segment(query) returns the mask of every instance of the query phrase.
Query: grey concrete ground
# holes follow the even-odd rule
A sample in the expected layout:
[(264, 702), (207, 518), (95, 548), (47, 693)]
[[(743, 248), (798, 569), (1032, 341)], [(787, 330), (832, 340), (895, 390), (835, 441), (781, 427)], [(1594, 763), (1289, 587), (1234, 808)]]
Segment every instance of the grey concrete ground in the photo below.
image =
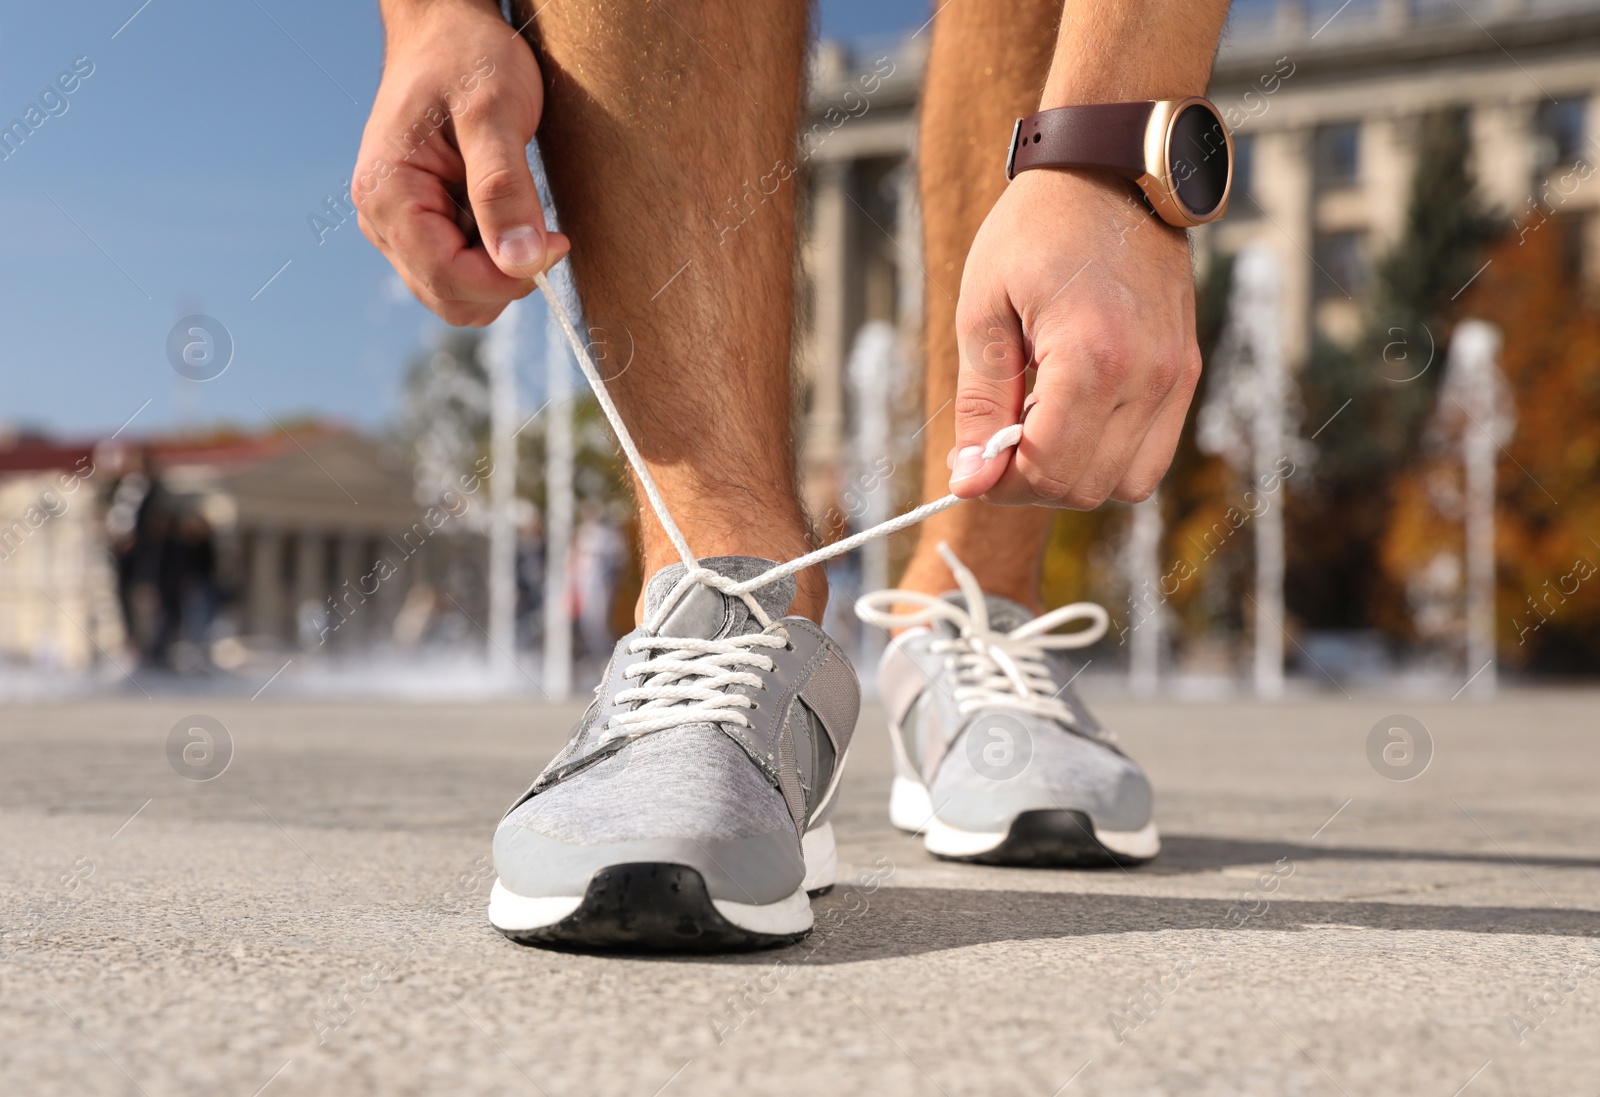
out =
[[(723, 958), (604, 958), (510, 945), (485, 924), (487, 840), (498, 815), (564, 737), (573, 708), (141, 700), (10, 707), (0, 717), (4, 878), (0, 1093), (286, 1096), (294, 1094), (1013, 1094), (1563, 1094), (1600, 1092), (1600, 694), (1516, 694), (1487, 705), (1356, 698), (1273, 705), (1105, 702), (1100, 708), (1156, 779), (1167, 848), (1157, 864), (1135, 871), (1010, 871), (936, 863), (884, 819), (889, 760), (877, 713), (866, 713), (838, 821), (846, 885), (817, 903), (823, 933), (787, 951)], [(234, 743), (229, 769), (206, 784), (179, 775), (206, 770), (203, 746), (168, 762), (168, 729), (199, 709), (222, 723)], [(1434, 739), (1431, 766), (1408, 783), (1382, 775), (1407, 769), (1404, 743), (1369, 761), (1369, 729), (1396, 712), (1420, 719)]]

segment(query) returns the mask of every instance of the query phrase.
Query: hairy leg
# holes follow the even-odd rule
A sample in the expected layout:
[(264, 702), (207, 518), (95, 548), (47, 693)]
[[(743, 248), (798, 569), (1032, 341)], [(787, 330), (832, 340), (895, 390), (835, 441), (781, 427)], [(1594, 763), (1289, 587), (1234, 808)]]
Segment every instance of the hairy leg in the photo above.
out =
[[(611, 362), (601, 364), (614, 397), (691, 548), (699, 557), (747, 553), (784, 561), (808, 550), (807, 525), (795, 491), (790, 375), (795, 227), (794, 136), (798, 129), (806, 24), (805, 4), (717, 0), (671, 5), (622, 0), (564, 0), (540, 5), (530, 31), (546, 82), (546, 109), (539, 136), (563, 232), (572, 240), (571, 264), (590, 324), (603, 331)], [(645, 574), (678, 559), (640, 492)], [(794, 612), (819, 620), (827, 598), (821, 570), (802, 572)]]
[[(926, 261), (935, 280), (947, 286), (957, 285), (976, 232), (1006, 186), (1003, 153), (1016, 118), (1037, 110), (1053, 53), (1061, 10), (1060, 0), (1013, 0), (1002, 4), (948, 4), (935, 19), (923, 101), (919, 150)], [(918, 544), (901, 586), (935, 595), (955, 588), (953, 576), (935, 551), (942, 540), (975, 572), (985, 589), (1038, 609), (1040, 567), (1053, 511), (1037, 507), (1003, 507), (969, 500), (921, 525)], [(947, 494), (949, 479), (946, 457), (955, 442), (954, 402), (958, 369), (956, 302), (931, 285), (926, 296), (926, 410), (934, 418), (925, 431), (923, 493), (928, 500)]]

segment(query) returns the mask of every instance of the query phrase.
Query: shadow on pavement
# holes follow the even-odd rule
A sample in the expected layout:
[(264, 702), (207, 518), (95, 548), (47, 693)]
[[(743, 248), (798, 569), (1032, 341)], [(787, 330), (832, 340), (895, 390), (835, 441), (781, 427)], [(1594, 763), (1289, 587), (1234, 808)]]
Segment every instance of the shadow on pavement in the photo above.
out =
[(1140, 871), (1155, 874), (1169, 874), (1203, 872), (1240, 864), (1270, 864), (1285, 856), (1293, 860), (1346, 860), (1384, 862), (1428, 862), (1485, 864), (1509, 867), (1528, 866), (1558, 868), (1600, 869), (1600, 858), (1490, 852), (1437, 851), (1298, 844), (1276, 841), (1163, 834), (1161, 857)]
[[(819, 929), (808, 940), (781, 950), (703, 958), (703, 962), (730, 964), (770, 964), (779, 959), (818, 964), (841, 964), (910, 956), (991, 943), (1059, 939), (1110, 934), (1208, 930), (1230, 933), (1246, 907), (1229, 900), (1109, 894), (884, 886), (870, 896), (831, 895), (815, 901)], [(1600, 910), (1480, 907), (1347, 901), (1297, 901), (1267, 897), (1257, 913), (1237, 928), (1247, 931), (1304, 932), (1313, 927), (1365, 930), (1494, 933), (1555, 937), (1600, 936)], [(1171, 942), (1172, 952), (1208, 952), (1211, 938), (1203, 937)]]

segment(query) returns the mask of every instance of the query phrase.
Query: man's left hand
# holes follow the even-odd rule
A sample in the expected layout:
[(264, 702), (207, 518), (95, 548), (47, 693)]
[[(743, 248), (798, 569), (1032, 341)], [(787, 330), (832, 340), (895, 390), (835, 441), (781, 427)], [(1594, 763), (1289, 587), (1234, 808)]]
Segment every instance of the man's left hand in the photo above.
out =
[[(1002, 504), (1034, 504), (1088, 510), (1111, 498), (1134, 503), (1152, 494), (1171, 462), (1202, 365), (1195, 337), (1193, 276), (1188, 238), (1147, 211), (1131, 184), (1105, 175), (1034, 169), (1013, 180), (981, 226), (965, 264), (957, 312), (961, 361), (955, 406), (957, 443), (950, 456), (954, 494)], [(1019, 447), (983, 462), (980, 450), (991, 435), (1022, 417), (1028, 369), (1038, 370)]]

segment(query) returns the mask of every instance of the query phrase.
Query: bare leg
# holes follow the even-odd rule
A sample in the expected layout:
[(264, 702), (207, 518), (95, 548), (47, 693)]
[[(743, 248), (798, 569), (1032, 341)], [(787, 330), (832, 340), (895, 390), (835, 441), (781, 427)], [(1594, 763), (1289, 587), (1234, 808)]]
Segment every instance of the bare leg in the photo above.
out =
[[(806, 23), (804, 4), (713, 0), (669, 5), (620, 0), (564, 0), (539, 6), (534, 37), (547, 87), (547, 107), (539, 135), (563, 231), (572, 239), (571, 263), (591, 323), (605, 330), (615, 362), (632, 343), (632, 364), (608, 385), (690, 546), (697, 555), (751, 554), (783, 561), (808, 551), (806, 520), (796, 495), (791, 423), (790, 351), (795, 241), (793, 151), (799, 116)], [(642, 540), (646, 575), (678, 559), (659, 524), (643, 505)], [(819, 620), (827, 600), (822, 572), (802, 572), (794, 612)], [(746, 201), (759, 188), (766, 201)]]
[[(1061, 9), (1059, 0), (1019, 0), (1003, 4), (948, 4), (935, 20), (922, 112), (920, 196), (925, 224), (925, 255), (934, 281), (956, 287), (977, 230), (1005, 187), (1002, 154), (1016, 118), (1034, 112), (1050, 66)], [(943, 513), (921, 525), (918, 544), (901, 586), (935, 595), (955, 588), (954, 578), (936, 552), (938, 542), (946, 541), (988, 591), (1039, 609), (1039, 572), (1053, 512), (1040, 507), (1001, 507), (973, 500)], [(956, 302), (932, 285), (927, 294), (926, 410), (935, 416), (925, 432), (923, 495), (928, 500), (947, 494), (949, 478), (946, 457), (955, 441), (953, 401), (958, 373)]]

